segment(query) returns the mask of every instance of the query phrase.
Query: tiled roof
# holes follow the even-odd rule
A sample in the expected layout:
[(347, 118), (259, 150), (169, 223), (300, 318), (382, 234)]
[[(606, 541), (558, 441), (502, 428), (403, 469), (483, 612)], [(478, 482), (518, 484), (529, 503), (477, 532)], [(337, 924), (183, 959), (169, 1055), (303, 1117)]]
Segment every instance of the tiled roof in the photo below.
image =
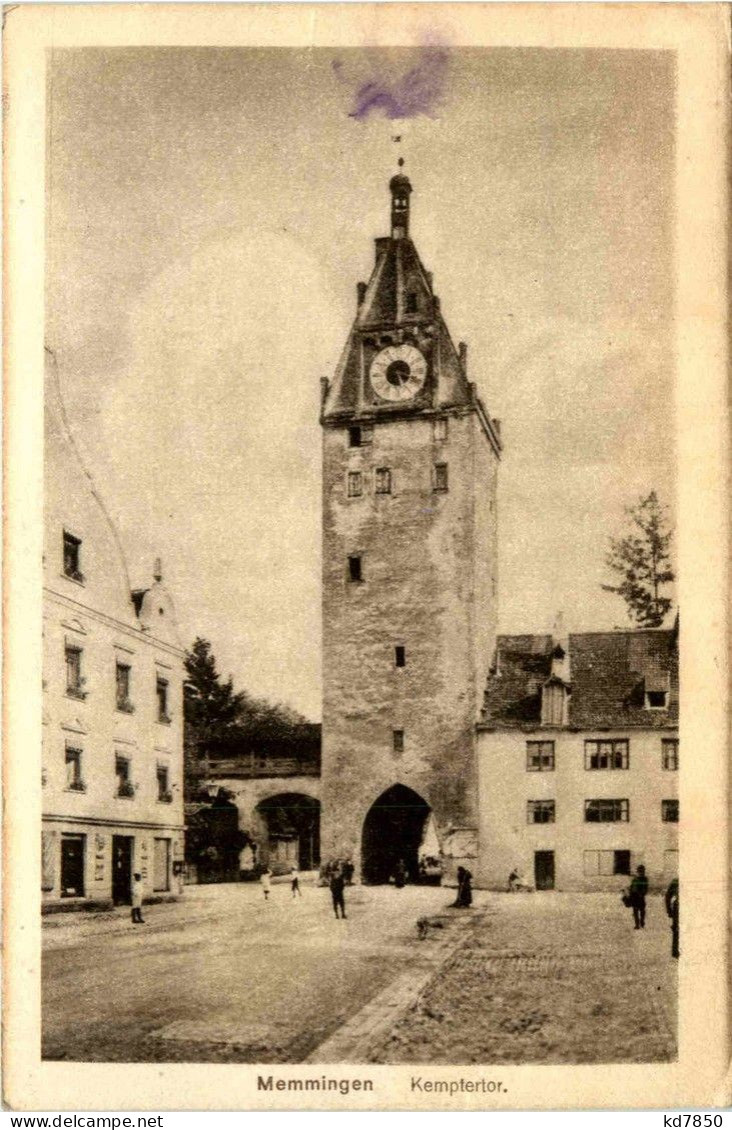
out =
[[(620, 728), (633, 727), (660, 728), (678, 723), (678, 657), (676, 633), (672, 630), (650, 630), (580, 633), (569, 635), (569, 663), (571, 691), (569, 699), (568, 725), (575, 729)], [(551, 675), (552, 637), (545, 634), (498, 637), (496, 669), (488, 676), (481, 721), (488, 726), (537, 726), (541, 724), (541, 688)], [(667, 709), (649, 709), (646, 705), (646, 692), (667, 690)]]

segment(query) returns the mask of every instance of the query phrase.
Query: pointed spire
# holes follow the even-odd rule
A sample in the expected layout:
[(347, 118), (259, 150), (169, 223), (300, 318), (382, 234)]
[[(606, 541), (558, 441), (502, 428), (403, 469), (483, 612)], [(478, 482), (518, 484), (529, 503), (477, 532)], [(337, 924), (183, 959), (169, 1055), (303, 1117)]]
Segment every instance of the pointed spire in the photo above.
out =
[[(409, 210), (412, 187), (408, 177), (401, 172), (392, 177), (389, 184), (392, 199), (391, 210), (391, 233), (392, 239), (399, 239), (408, 237), (409, 231)], [(401, 171), (404, 164), (404, 160), (400, 156), (398, 164)]]

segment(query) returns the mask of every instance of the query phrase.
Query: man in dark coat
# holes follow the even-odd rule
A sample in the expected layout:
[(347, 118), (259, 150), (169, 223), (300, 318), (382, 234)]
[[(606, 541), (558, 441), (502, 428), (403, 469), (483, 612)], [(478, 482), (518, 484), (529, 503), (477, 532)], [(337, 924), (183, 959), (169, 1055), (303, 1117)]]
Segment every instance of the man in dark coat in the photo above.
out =
[(636, 870), (636, 874), (633, 878), (630, 885), (630, 897), (635, 929), (641, 929), (645, 927), (646, 905), (646, 897), (648, 889), (648, 880), (645, 873), (645, 869), (644, 865), (639, 865)]
[(679, 958), (679, 882), (678, 878), (674, 878), (669, 885), (665, 894), (665, 902), (666, 912), (671, 920), (672, 940), (672, 945), (671, 954), (673, 958)]
[(336, 918), (340, 917), (338, 912), (340, 908), (342, 918), (346, 919), (345, 909), (344, 894), (345, 879), (341, 865), (337, 865), (332, 869), (329, 882), (330, 891), (332, 896), (333, 906)]

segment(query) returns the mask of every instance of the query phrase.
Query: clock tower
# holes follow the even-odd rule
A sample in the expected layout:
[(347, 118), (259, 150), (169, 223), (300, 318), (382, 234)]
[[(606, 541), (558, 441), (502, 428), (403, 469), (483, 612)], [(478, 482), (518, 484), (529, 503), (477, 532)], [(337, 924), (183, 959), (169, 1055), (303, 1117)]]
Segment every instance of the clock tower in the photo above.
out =
[(402, 863), (411, 879), (417, 877), (421, 857), (442, 855), (448, 873), (461, 863), (474, 871), (477, 858), (477, 793), (476, 728), (496, 633), (496, 485), (501, 446), (497, 421), (490, 418), (467, 375), (466, 346), (454, 347), (433, 286), (410, 237), (411, 181), (401, 172), (391, 179), (391, 235), (376, 239), (375, 263), (369, 283), (358, 283), (356, 317), (332, 381), (323, 381), (323, 700), (322, 859), (351, 858), (364, 882), (385, 882)]

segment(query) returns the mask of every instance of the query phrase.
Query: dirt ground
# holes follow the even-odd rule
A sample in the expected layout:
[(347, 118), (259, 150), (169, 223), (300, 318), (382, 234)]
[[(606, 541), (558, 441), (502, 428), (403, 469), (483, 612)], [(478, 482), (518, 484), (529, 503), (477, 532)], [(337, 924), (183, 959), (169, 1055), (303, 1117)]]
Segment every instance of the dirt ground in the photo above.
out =
[(371, 1063), (579, 1063), (664, 1061), (676, 1058), (676, 1007), (677, 963), (670, 956), (670, 929), (660, 895), (649, 898), (646, 930), (634, 930), (630, 914), (615, 895), (543, 893), (479, 896), (475, 927), (380, 1048), (372, 1049)]
[[(132, 927), (127, 910), (98, 915), (63, 915), (44, 922), (43, 993), (43, 1056), (49, 1059), (112, 1061), (298, 1063), (342, 1032), (346, 1042), (352, 1029), (360, 1063), (575, 1063), (670, 1060), (675, 1057), (676, 963), (670, 957), (670, 932), (660, 897), (650, 898), (647, 930), (634, 932), (631, 917), (615, 895), (543, 893), (514, 895), (477, 892), (473, 911), (449, 910), (454, 891), (433, 888), (353, 887), (347, 891), (348, 920), (335, 921), (328, 891), (309, 883), (295, 902), (287, 886), (275, 884), (267, 904), (259, 888), (243, 884), (188, 888), (182, 902), (146, 908), (144, 927)], [(416, 920), (426, 916), (442, 923), (422, 942), (417, 937)], [(405, 981), (419, 986), (413, 995), (396, 991)]]

